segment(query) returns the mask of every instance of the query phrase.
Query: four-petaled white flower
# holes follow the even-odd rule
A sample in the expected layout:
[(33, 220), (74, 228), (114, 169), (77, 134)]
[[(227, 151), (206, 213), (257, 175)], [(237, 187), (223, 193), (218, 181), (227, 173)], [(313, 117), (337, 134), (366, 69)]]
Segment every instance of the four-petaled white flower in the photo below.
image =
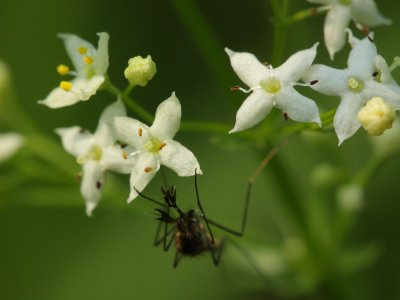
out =
[(2, 162), (6, 160), (16, 153), (21, 147), (22, 146), (24, 142), (24, 138), (19, 134), (10, 132), (11, 133), (6, 133), (0, 134), (0, 162)]
[(88, 132), (77, 126), (56, 129), (57, 134), (61, 136), (63, 146), (67, 152), (77, 157), (77, 162), (82, 165), (83, 170), (81, 186), (81, 193), (85, 200), (86, 204), (86, 212), (89, 217), (101, 198), (101, 194), (105, 179), (105, 171), (110, 170), (121, 173), (128, 174), (131, 170), (133, 166), (134, 160), (124, 155), (125, 151), (131, 151), (134, 149), (123, 148), (127, 145), (121, 145), (117, 144), (110, 128), (110, 124), (116, 116), (125, 116), (126, 112), (125, 107), (119, 99), (118, 101), (108, 106), (103, 112), (100, 118), (98, 126), (94, 134)]
[(57, 70), (60, 75), (73, 75), (76, 77), (71, 81), (61, 81), (59, 87), (56, 88), (43, 100), (37, 102), (43, 104), (51, 108), (58, 108), (72, 105), (80, 101), (85, 101), (95, 94), (96, 92), (103, 83), (105, 79), (105, 74), (108, 68), (109, 63), (108, 50), (108, 46), (109, 36), (107, 32), (98, 33), (99, 37), (98, 48), (96, 51), (95, 47), (88, 42), (73, 34), (59, 34), (58, 36), (64, 40), (65, 47), (75, 69), (75, 71), (69, 71), (69, 67), (65, 65), (58, 65)]
[(332, 60), (335, 53), (342, 49), (345, 44), (345, 30), (348, 26), (351, 19), (364, 26), (372, 27), (380, 25), (391, 25), (391, 20), (382, 16), (378, 10), (374, 0), (308, 0), (308, 2), (326, 5), (329, 10), (326, 16), (324, 27), (324, 40), (330, 56)]
[(134, 147), (137, 150), (129, 155), (134, 157), (136, 162), (131, 172), (130, 181), (131, 191), (128, 200), (129, 203), (139, 195), (135, 190), (142, 191), (154, 176), (159, 169), (161, 164), (170, 168), (180, 176), (191, 176), (195, 174), (202, 174), (197, 160), (192, 152), (173, 139), (180, 126), (181, 114), (181, 105), (174, 92), (170, 97), (159, 105), (156, 112), (154, 121), (151, 128), (137, 120), (126, 117), (119, 117), (115, 118), (114, 125), (115, 132), (118, 140)]
[(343, 70), (333, 68), (323, 65), (313, 65), (308, 73), (303, 79), (307, 81), (317, 80), (318, 82), (311, 87), (324, 95), (341, 96), (341, 101), (334, 118), (334, 127), (339, 140), (339, 145), (346, 139), (350, 137), (360, 128), (361, 124), (358, 119), (359, 112), (368, 101), (378, 97), (395, 110), (400, 110), (400, 95), (393, 90), (390, 85), (385, 83), (376, 81), (373, 75), (376, 69), (375, 63), (378, 56), (376, 47), (371, 36), (369, 36), (355, 44), (349, 55), (348, 62), (348, 68)]
[(234, 70), (242, 81), (251, 88), (247, 92), (252, 92), (239, 109), (236, 116), (236, 123), (230, 133), (240, 131), (254, 126), (260, 122), (269, 113), (273, 106), (275, 106), (282, 110), (288, 117), (296, 121), (305, 122), (314, 122), (320, 124), (320, 119), (318, 109), (314, 101), (298, 93), (293, 87), (296, 83), (309, 69), (316, 55), (317, 43), (309, 49), (297, 52), (289, 58), (286, 62), (276, 69), (264, 65), (252, 54), (244, 52), (235, 52), (227, 48), (224, 49), (229, 56)]

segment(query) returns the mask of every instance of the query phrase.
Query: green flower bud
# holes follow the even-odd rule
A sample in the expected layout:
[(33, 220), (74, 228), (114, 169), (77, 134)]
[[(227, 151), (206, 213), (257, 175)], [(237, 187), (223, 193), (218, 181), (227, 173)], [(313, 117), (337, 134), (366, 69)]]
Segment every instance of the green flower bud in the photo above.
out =
[(339, 187), (339, 188), (336, 193), (336, 198), (338, 202), (338, 204), (341, 210), (349, 212), (357, 211), (361, 209), (363, 205), (364, 201), (364, 191), (362, 187), (358, 185), (354, 184), (349, 184)]
[(146, 58), (139, 56), (134, 57), (128, 60), (128, 67), (124, 70), (124, 75), (131, 85), (135, 85), (146, 86), (149, 80), (153, 78), (157, 71), (156, 65), (149, 54)]

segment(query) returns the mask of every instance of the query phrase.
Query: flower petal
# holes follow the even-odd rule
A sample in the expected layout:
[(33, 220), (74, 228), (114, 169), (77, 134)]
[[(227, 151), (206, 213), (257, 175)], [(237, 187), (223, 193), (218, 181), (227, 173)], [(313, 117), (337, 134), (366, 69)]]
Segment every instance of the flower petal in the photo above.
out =
[(81, 78), (77, 78), (71, 81), (72, 85), (72, 89), (70, 91), (66, 91), (58, 87), (51, 91), (49, 95), (43, 100), (38, 101), (39, 104), (43, 104), (49, 107), (54, 109), (72, 105), (78, 102), (87, 100), (96, 93), (98, 88), (101, 86), (105, 79), (105, 76), (95, 76), (89, 79)]
[(130, 178), (130, 185), (131, 189), (130, 194), (128, 199), (128, 203), (135, 199), (138, 195), (134, 188), (141, 192), (153, 178), (158, 170), (160, 166), (159, 162), (154, 154), (145, 151), (137, 154), (137, 162), (132, 170)]
[(380, 78), (379, 78), (382, 83), (393, 84), (395, 84), (395, 81), (392, 76), (391, 73), (390, 69), (385, 59), (380, 55), (379, 55), (375, 57), (375, 66), (378, 72), (379, 72)]
[(116, 138), (120, 141), (132, 146), (137, 149), (142, 149), (144, 143), (146, 143), (151, 137), (150, 130), (148, 126), (144, 124), (137, 120), (127, 117), (115, 117), (113, 124), (113, 128)]
[(353, 19), (357, 22), (372, 27), (380, 25), (389, 25), (393, 22), (391, 20), (381, 15), (374, 1), (372, 0), (352, 0), (351, 4), (352, 12)]
[(378, 54), (377, 51), (376, 46), (371, 37), (366, 37), (356, 44), (349, 54), (348, 63), (348, 70), (351, 75), (361, 78), (365, 79), (366, 78), (370, 78), (374, 71), (375, 58)]
[(333, 68), (320, 64), (316, 64), (311, 67), (308, 73), (303, 77), (303, 81), (308, 82), (319, 80), (315, 84), (311, 85), (311, 88), (323, 94), (332, 96), (336, 96), (341, 94), (347, 87), (348, 73), (347, 75), (346, 71)]
[(350, 137), (359, 129), (361, 125), (357, 119), (357, 115), (361, 108), (368, 99), (363, 99), (361, 94), (354, 93), (348, 92), (350, 93), (345, 93), (342, 97), (341, 102), (337, 109), (336, 113), (334, 117), (334, 127), (339, 140), (338, 146), (340, 146), (344, 140)]
[(154, 121), (150, 129), (153, 136), (159, 138), (160, 140), (171, 139), (174, 137), (180, 126), (181, 116), (181, 105), (178, 98), (176, 96), (174, 91), (171, 96), (166, 100), (161, 103), (158, 107), (156, 112)]
[(316, 123), (321, 126), (321, 122), (318, 109), (314, 101), (298, 93), (293, 87), (289, 87), (280, 92), (276, 97), (276, 106), (284, 112), (286, 112), (289, 118), (296, 121), (303, 122), (312, 122)]
[(400, 90), (398, 86), (397, 87), (397, 92), (393, 85), (386, 84), (377, 82), (372, 80), (370, 80), (366, 86), (364, 90), (364, 93), (366, 100), (365, 102), (373, 98), (374, 97), (379, 97), (383, 98), (383, 100), (391, 105), (392, 105), (395, 110), (400, 110)]
[(100, 117), (98, 126), (94, 134), (94, 139), (98, 145), (104, 146), (112, 144), (115, 142), (115, 138), (113, 137), (111, 127), (113, 123), (115, 117), (120, 116), (126, 116), (126, 109), (121, 100), (119, 98), (118, 100), (105, 108)]
[(258, 86), (260, 81), (268, 77), (271, 71), (257, 59), (253, 54), (245, 52), (235, 52), (225, 47), (225, 51), (230, 58), (231, 65), (238, 76), (247, 86), (252, 87)]
[(0, 134), (0, 162), (2, 162), (8, 159), (13, 155), (20, 149), (24, 142), (24, 140), (23, 136), (17, 133), (6, 133), (4, 134)]
[(251, 95), (247, 97), (237, 112), (236, 117), (236, 122), (234, 127), (229, 133), (237, 132), (253, 127), (266, 117), (267, 114), (269, 113), (273, 106), (273, 98), (264, 92), (264, 91), (260, 89), (254, 91)]
[(110, 170), (118, 173), (129, 174), (132, 170), (137, 160), (137, 155), (132, 155), (134, 156), (129, 155), (124, 158), (124, 155), (131, 153), (135, 150), (129, 147), (123, 148), (118, 145), (113, 145), (102, 148), (102, 155), (101, 159), (100, 164), (103, 170)]
[(333, 5), (327, 14), (324, 25), (324, 39), (326, 47), (332, 60), (334, 59), (334, 54), (343, 48), (345, 44), (345, 30), (349, 24), (351, 11), (349, 7), (341, 5)]
[(61, 137), (63, 146), (66, 151), (70, 154), (78, 157), (82, 155), (87, 152), (93, 143), (93, 137), (91, 133), (77, 126), (66, 128), (59, 128), (54, 131)]
[(180, 176), (191, 176), (195, 175), (195, 170), (198, 174), (202, 174), (199, 164), (196, 158), (192, 152), (178, 142), (171, 140), (166, 140), (166, 146), (159, 152), (160, 158), (160, 163), (166, 166), (176, 172)]
[(87, 51), (85, 55), (88, 55), (94, 58), (96, 54), (96, 50), (92, 44), (73, 34), (63, 33), (58, 35), (59, 38), (63, 39), (65, 46), (67, 52), (77, 72), (80, 73), (86, 66), (86, 65), (83, 59), (83, 55), (79, 51), (80, 48), (86, 48)]
[(107, 71), (109, 64), (108, 46), (109, 38), (110, 38), (109, 34), (105, 32), (103, 32), (96, 34), (99, 36), (98, 47), (94, 61), (94, 69), (96, 74), (105, 74)]
[(311, 48), (305, 50), (299, 51), (288, 58), (285, 63), (280, 66), (273, 71), (275, 75), (285, 83), (292, 83), (297, 81), (308, 71), (312, 64), (315, 58), (316, 54), (316, 49), (319, 43), (315, 43)]
[(83, 173), (81, 185), (81, 193), (86, 203), (86, 213), (88, 216), (92, 216), (92, 212), (95, 208), (100, 200), (103, 186), (104, 186), (105, 180), (104, 172), (100, 166), (96, 161), (90, 160), (83, 165)]

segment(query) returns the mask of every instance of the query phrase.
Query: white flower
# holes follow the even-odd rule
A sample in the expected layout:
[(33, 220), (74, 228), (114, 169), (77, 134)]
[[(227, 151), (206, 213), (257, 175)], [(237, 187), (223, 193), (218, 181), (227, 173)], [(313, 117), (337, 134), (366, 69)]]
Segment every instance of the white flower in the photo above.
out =
[(330, 56), (332, 60), (335, 53), (342, 49), (345, 44), (345, 30), (348, 26), (351, 19), (352, 20), (365, 26), (372, 27), (380, 25), (391, 25), (391, 20), (386, 18), (381, 15), (377, 8), (374, 0), (307, 0), (310, 2), (325, 5), (329, 8), (325, 21), (324, 28), (324, 40)]
[(282, 110), (290, 118), (296, 121), (305, 122), (314, 122), (320, 124), (320, 119), (317, 106), (312, 100), (298, 93), (293, 87), (296, 83), (309, 69), (316, 55), (316, 48), (318, 44), (316, 44), (309, 49), (297, 52), (289, 58), (286, 62), (276, 69), (264, 65), (252, 54), (244, 52), (235, 52), (227, 48), (224, 49), (229, 56), (233, 68), (239, 77), (250, 89), (247, 91), (240, 89), (245, 92), (252, 92), (239, 109), (236, 116), (236, 123), (230, 133), (247, 129), (256, 125), (269, 113), (273, 106), (275, 106)]
[(61, 81), (59, 87), (55, 88), (44, 100), (37, 101), (51, 108), (58, 108), (72, 105), (80, 101), (85, 101), (95, 94), (96, 92), (103, 83), (105, 79), (105, 74), (108, 68), (109, 63), (108, 50), (108, 44), (109, 36), (107, 32), (98, 33), (99, 37), (98, 48), (96, 51), (95, 47), (88, 42), (73, 34), (59, 34), (58, 36), (64, 40), (65, 46), (68, 54), (76, 71), (69, 71), (69, 67), (65, 65), (58, 65), (57, 70), (60, 75), (75, 75), (74, 79), (70, 81)]
[(151, 127), (134, 119), (126, 117), (119, 117), (115, 118), (114, 125), (117, 137), (121, 141), (133, 146), (137, 150), (129, 155), (136, 158), (136, 163), (133, 168), (131, 173), (130, 180), (131, 191), (128, 200), (129, 203), (138, 196), (137, 190), (142, 191), (154, 176), (159, 169), (161, 164), (170, 168), (180, 176), (191, 176), (195, 174), (202, 174), (197, 160), (192, 152), (173, 139), (180, 126), (181, 114), (181, 104), (173, 92), (170, 97), (159, 105), (156, 112), (155, 119)]
[(375, 69), (375, 62), (377, 55), (376, 47), (371, 37), (367, 37), (357, 43), (349, 54), (348, 63), (348, 68), (343, 70), (336, 69), (323, 65), (313, 65), (304, 80), (317, 80), (319, 81), (311, 87), (323, 94), (341, 97), (341, 101), (334, 118), (334, 125), (339, 141), (339, 145), (346, 139), (353, 135), (359, 129), (361, 125), (357, 117), (359, 112), (366, 103), (376, 97), (380, 97), (395, 110), (400, 110), (400, 95), (393, 90), (388, 83), (377, 82), (373, 77)]
[(2, 133), (4, 134), (0, 134), (0, 162), (2, 162), (6, 160), (16, 153), (21, 147), (24, 143), (24, 139), (20, 134), (16, 133)]
[(116, 116), (122, 116), (126, 115), (125, 107), (120, 100), (108, 106), (103, 112), (100, 118), (98, 126), (94, 134), (88, 132), (77, 126), (66, 128), (55, 129), (57, 133), (61, 136), (63, 146), (67, 152), (77, 157), (77, 162), (82, 164), (83, 174), (81, 185), (81, 193), (86, 202), (86, 212), (89, 217), (101, 198), (101, 194), (105, 179), (105, 171), (110, 170), (128, 174), (132, 168), (135, 160), (126, 156), (125, 151), (132, 151), (128, 149), (124, 149), (124, 145), (118, 145), (111, 133), (109, 125)]

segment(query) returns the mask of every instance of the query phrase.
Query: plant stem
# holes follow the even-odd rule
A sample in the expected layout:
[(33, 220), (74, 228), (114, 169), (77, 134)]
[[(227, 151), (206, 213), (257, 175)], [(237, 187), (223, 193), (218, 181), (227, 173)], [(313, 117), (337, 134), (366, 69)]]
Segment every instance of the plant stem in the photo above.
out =
[(146, 110), (135, 101), (129, 96), (129, 93), (131, 89), (127, 88), (124, 92), (116, 86), (107, 78), (103, 88), (115, 96), (120, 98), (129, 109), (140, 116), (143, 120), (149, 123), (152, 123), (154, 119), (153, 115)]
[(220, 43), (219, 39), (196, 4), (194, 0), (170, 0), (171, 3), (185, 27), (189, 32), (192, 39), (200, 53), (206, 66), (209, 70), (209, 72), (218, 86), (223, 87), (227, 87), (231, 85), (233, 76), (228, 65), (228, 59), (223, 50), (224, 46)]
[(287, 35), (288, 30), (288, 26), (286, 23), (286, 17), (289, 6), (288, 1), (284, 0), (282, 7), (279, 0), (271, 0), (271, 6), (273, 11), (274, 17), (274, 39), (273, 43), (272, 58), (271, 62), (274, 67), (281, 63), (283, 55), (283, 51)]

